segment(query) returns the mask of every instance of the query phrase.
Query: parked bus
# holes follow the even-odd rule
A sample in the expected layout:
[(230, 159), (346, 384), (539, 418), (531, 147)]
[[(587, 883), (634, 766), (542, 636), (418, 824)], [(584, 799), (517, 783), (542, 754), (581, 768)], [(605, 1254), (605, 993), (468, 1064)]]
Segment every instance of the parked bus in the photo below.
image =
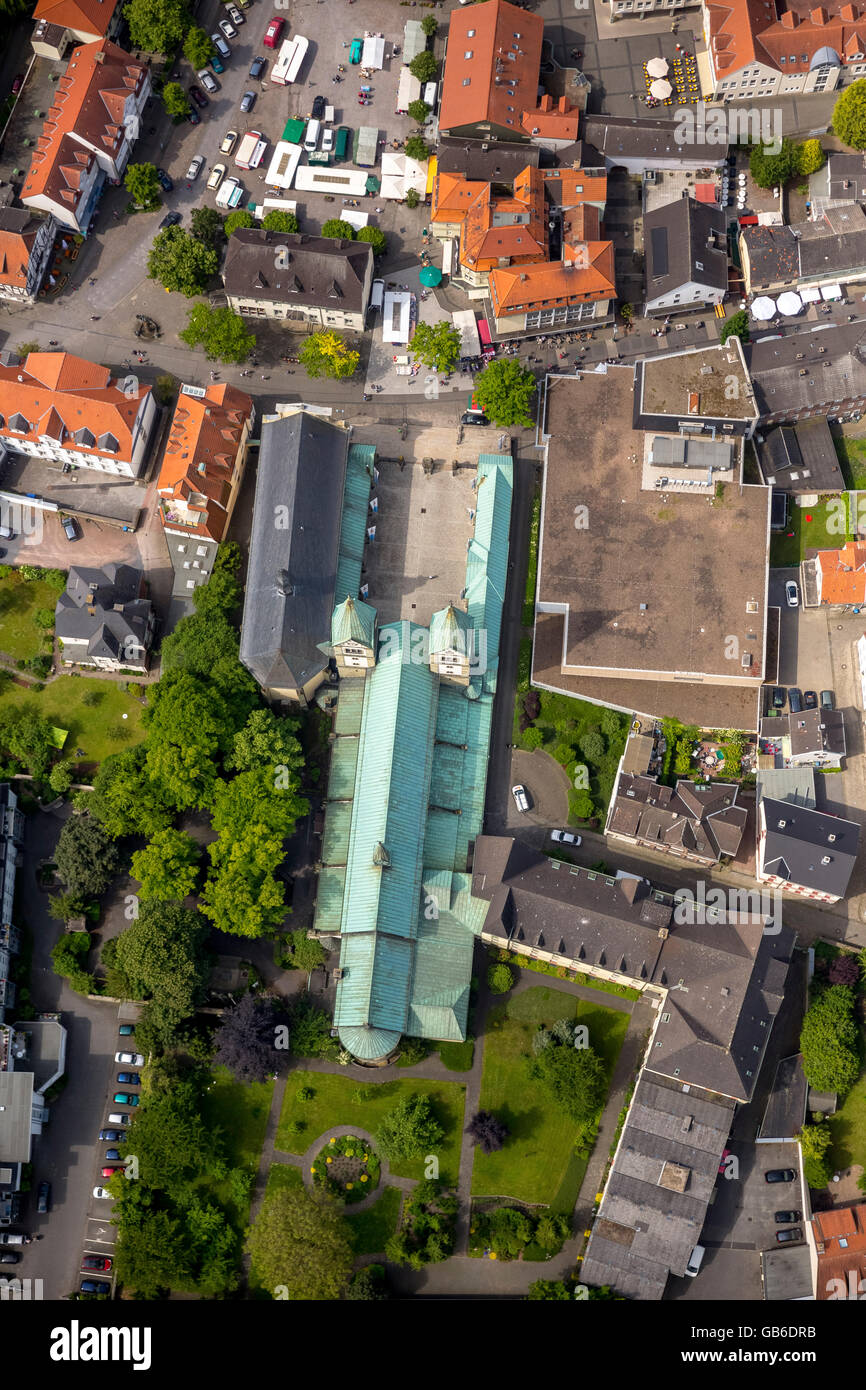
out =
[(308, 48), (308, 38), (297, 34), (293, 39), (287, 40), (282, 44), (278, 57), (271, 70), (271, 80), (280, 85), (286, 85), (297, 80), (299, 72)]

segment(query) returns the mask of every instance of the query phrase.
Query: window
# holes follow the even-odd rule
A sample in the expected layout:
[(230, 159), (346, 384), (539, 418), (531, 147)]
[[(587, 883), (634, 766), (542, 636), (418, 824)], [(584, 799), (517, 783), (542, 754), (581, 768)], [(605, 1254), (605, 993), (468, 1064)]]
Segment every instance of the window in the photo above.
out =
[(178, 552), (182, 554), (186, 552), (186, 544), (182, 544), (178, 546)]
[(197, 556), (202, 557), (207, 556), (207, 546), (198, 546), (196, 550)]
[(464, 52), (464, 59), (472, 59), (474, 50), (468, 50)]
[(476, 33), (476, 29), (469, 29), (467, 32), (467, 37), (474, 37)]
[(190, 561), (186, 560), (188, 561), (184, 561), (183, 566), (186, 569), (190, 568)]
[(468, 77), (463, 79), (462, 85), (467, 86), (471, 84), (471, 78)]
[(186, 586), (189, 590), (195, 587), (195, 580), (193, 579), (188, 581), (187, 582)]

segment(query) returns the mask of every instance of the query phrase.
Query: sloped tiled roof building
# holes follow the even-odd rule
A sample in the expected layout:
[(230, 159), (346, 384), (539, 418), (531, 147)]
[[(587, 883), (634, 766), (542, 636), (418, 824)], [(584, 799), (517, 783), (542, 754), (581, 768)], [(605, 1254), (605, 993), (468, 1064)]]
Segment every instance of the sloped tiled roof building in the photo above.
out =
[(58, 600), (55, 615), (55, 633), (62, 645), (64, 664), (90, 665), (109, 671), (128, 667), (143, 671), (147, 668), (154, 627), (154, 619), (151, 602), (143, 596), (142, 573), (127, 565), (108, 564), (102, 569), (74, 566), (70, 569), (65, 590)]

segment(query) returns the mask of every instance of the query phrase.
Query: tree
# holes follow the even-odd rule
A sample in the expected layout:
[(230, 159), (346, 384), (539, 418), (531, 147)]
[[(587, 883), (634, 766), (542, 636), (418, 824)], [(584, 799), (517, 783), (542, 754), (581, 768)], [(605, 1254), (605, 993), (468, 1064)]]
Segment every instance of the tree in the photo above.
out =
[(307, 998), (302, 997), (294, 1004), (291, 1013), (290, 1047), (293, 1055), (300, 1057), (311, 1057), (334, 1058), (338, 1050), (334, 1041), (330, 1036), (331, 1020), (328, 1014), (310, 1002)]
[(297, 736), (298, 720), (277, 716), (271, 708), (253, 710), (242, 729), (235, 735), (232, 752), (227, 761), (228, 767), (240, 772), (253, 769), (286, 770), (299, 769), (303, 763), (303, 751)]
[(532, 751), (542, 746), (544, 742), (544, 733), (539, 727), (532, 727), (525, 730), (522, 741), (523, 747), (528, 751)]
[(108, 886), (119, 865), (120, 859), (119, 851), (104, 827), (92, 816), (73, 816), (65, 822), (58, 841), (54, 856), (58, 874), (69, 893), (84, 899), (101, 895)]
[[(419, 98), (411, 102), (408, 107), (408, 116), (419, 125), (423, 125), (430, 112), (431, 108), (426, 102)], [(432, 18), (431, 15), (426, 18)]]
[(52, 963), (55, 973), (68, 979), (72, 987), (80, 993), (90, 993), (92, 978), (83, 967), (90, 948), (89, 933), (85, 931), (65, 932), (51, 950)]
[(155, 385), (156, 394), (160, 404), (165, 405), (171, 404), (174, 398), (176, 387), (176, 379), (169, 373), (165, 373), (157, 377)]
[(208, 808), (213, 801), (217, 782), (217, 759), (230, 748), (235, 731), (229, 710), (219, 693), (191, 675), (179, 672), (163, 676), (151, 693), (151, 703), (146, 713), (148, 729), (146, 763), (147, 770), (167, 801), (179, 811)]
[(529, 411), (529, 403), (535, 391), (535, 379), (532, 373), (516, 359), (511, 358), (490, 362), (475, 380), (474, 391), (478, 403), (495, 425), (501, 427), (516, 425), (528, 427), (533, 423)]
[[(143, 1205), (136, 1210), (136, 1220), (124, 1219), (122, 1238), (117, 1243), (114, 1254), (116, 1274), (136, 1299), (154, 1299), (189, 1279), (191, 1272), (191, 1261), (186, 1234), (180, 1221), (167, 1211)], [(132, 1192), (127, 1194), (126, 1188), (135, 1189), (137, 1184), (125, 1184), (123, 1205), (124, 1217)]]
[(427, 14), (421, 21), (421, 28), (425, 36), (429, 38), (435, 35), (438, 27), (438, 23), (435, 16)]
[(208, 933), (208, 924), (204, 917), (176, 902), (149, 901), (141, 904), (138, 916), (117, 939), (117, 963), (126, 973), (137, 997), (155, 1000), (152, 1008), (159, 1018), (178, 1022), (190, 1016), (201, 999), (209, 963), (205, 945)]
[(217, 272), (219, 263), (217, 252), (176, 225), (166, 228), (158, 234), (148, 255), (148, 277), (159, 281), (167, 290), (180, 293), (189, 298), (203, 293)]
[(124, 179), (124, 184), (136, 207), (148, 210), (158, 207), (160, 200), (160, 189), (155, 166), (147, 162), (128, 165)]
[(604, 756), (606, 750), (604, 738), (598, 729), (590, 728), (579, 738), (579, 748), (588, 763), (597, 764)]
[(355, 239), (355, 228), (350, 224), (338, 218), (329, 218), (323, 224), (321, 230), (321, 236), (331, 238), (349, 240)]
[(634, 313), (632, 304), (628, 302), (625, 302), (620, 305), (620, 314), (623, 321), (628, 325), (632, 322)]
[(486, 1219), (487, 1239), (497, 1254), (512, 1257), (517, 1256), (532, 1240), (532, 1223), (525, 1213), (515, 1208), (499, 1207), (488, 1213)]
[(437, 1120), (429, 1096), (415, 1093), (399, 1101), (383, 1119), (376, 1134), (377, 1143), (389, 1159), (396, 1159), (417, 1157), (433, 1149), (442, 1139), (444, 1130)]
[(216, 251), (220, 249), (226, 238), (223, 216), (214, 208), (206, 207), (197, 207), (192, 210), (191, 221), (191, 235)]
[(432, 52), (425, 50), (417, 55), (408, 65), (411, 73), (422, 85), (432, 80), (437, 72), (438, 64)]
[(750, 156), (750, 173), (756, 184), (762, 188), (770, 188), (777, 184), (782, 185), (797, 172), (798, 160), (798, 152), (792, 141), (785, 136), (778, 154), (772, 155), (767, 153), (764, 145), (760, 144), (753, 146)]
[(813, 138), (802, 142), (797, 149), (797, 172), (802, 176), (807, 177), (821, 169), (825, 162), (825, 155), (819, 139)]
[(187, 327), (179, 333), (179, 337), (192, 348), (203, 346), (207, 359), (239, 364), (246, 360), (256, 347), (256, 336), (247, 330), (242, 318), (226, 306), (213, 309), (209, 304), (201, 303), (192, 307), (189, 313)]
[(730, 336), (738, 336), (742, 342), (747, 343), (750, 338), (748, 314), (746, 310), (740, 310), (727, 319), (721, 330), (720, 340), (723, 345)]
[(603, 1100), (606, 1086), (605, 1068), (601, 1058), (590, 1048), (577, 1049), (553, 1042), (531, 1064), (531, 1075), (542, 1083), (559, 1106), (578, 1124), (590, 1119), (598, 1112)]
[(437, 372), (450, 372), (458, 360), (461, 340), (459, 333), (448, 320), (442, 319), (433, 325), (423, 322), (419, 323), (410, 342), (410, 349), (414, 356), (426, 366), (433, 368)]
[(38, 779), (43, 778), (47, 773), (54, 750), (52, 725), (31, 706), (7, 706), (0, 713), (0, 747), (13, 759), (17, 766), (25, 769)]
[(288, 1296), (291, 1300), (321, 1301), (339, 1298), (349, 1282), (353, 1261), (352, 1241), (349, 1228), (335, 1201), (326, 1195), (295, 1189), (277, 1189), (266, 1196), (259, 1214), (248, 1234), (246, 1244), (257, 1283), (270, 1291), (274, 1297)]
[(135, 834), (150, 836), (167, 827), (171, 819), (171, 810), (161, 790), (153, 783), (146, 769), (146, 746), (142, 744), (104, 758), (98, 769), (93, 784), (94, 792), (81, 794), (78, 799), (112, 838)]
[(83, 910), (83, 901), (72, 893), (62, 893), (49, 898), (49, 913), (55, 920), (66, 921), (81, 914)]
[(179, 47), (190, 24), (190, 19), (184, 0), (131, 0), (124, 8), (124, 17), (129, 28), (131, 46), (152, 53), (170, 54)]
[(380, 1265), (368, 1265), (359, 1270), (352, 1278), (343, 1295), (344, 1300), (384, 1301), (390, 1298), (384, 1268)]
[(345, 339), (333, 332), (320, 332), (311, 334), (307, 337), (299, 352), (299, 359), (309, 375), (314, 378), (325, 376), (340, 380), (350, 378), (356, 369), (360, 356), (359, 352), (349, 348)]
[(299, 220), (293, 212), (273, 209), (263, 217), (261, 225), (263, 229), (288, 234), (293, 234), (299, 232)]
[(165, 900), (173, 899), (182, 900), (194, 891), (197, 878), (200, 853), (199, 845), (186, 833), (169, 828), (157, 832), (146, 847), (132, 856), (131, 874), (141, 885), (139, 895), (140, 900), (156, 899)]
[(61, 761), (52, 768), (49, 774), (49, 784), (52, 790), (59, 796), (65, 795), (71, 787), (73, 778), (73, 765), (68, 761)]
[(562, 1281), (554, 1281), (540, 1279), (530, 1284), (527, 1294), (528, 1301), (572, 1301), (572, 1294), (567, 1284)]
[(323, 964), (327, 958), (327, 953), (317, 939), (308, 937), (306, 930), (302, 929), (290, 933), (292, 958), (295, 966), (305, 973), (309, 973)]
[(491, 1112), (482, 1110), (477, 1112), (467, 1127), (467, 1132), (472, 1138), (473, 1143), (479, 1146), (485, 1154), (490, 1154), (502, 1148), (509, 1134), (507, 1126), (495, 1115)]
[(175, 82), (169, 82), (164, 85), (161, 93), (166, 112), (170, 117), (185, 117), (190, 109), (190, 103), (189, 98), (181, 85)]
[(420, 200), (420, 196), (418, 192), (414, 187), (410, 187), (407, 191), (405, 199), (406, 206), (411, 209), (415, 209), (419, 204)]
[(501, 963), (490, 966), (487, 979), (489, 989), (495, 994), (504, 994), (512, 988), (514, 981), (514, 974), (507, 964)]
[(842, 92), (835, 104), (832, 119), (832, 129), (843, 143), (855, 149), (862, 150), (866, 149), (866, 80), (861, 78), (853, 83)]
[(231, 236), (234, 231), (240, 229), (249, 228), (254, 225), (254, 220), (252, 214), (245, 209), (239, 208), (229, 213), (225, 220), (225, 232), (227, 236)]
[(378, 227), (368, 225), (359, 229), (356, 239), (361, 242), (365, 242), (372, 245), (374, 256), (381, 256), (385, 254), (387, 243), (385, 233)]
[(842, 984), (833, 984), (820, 990), (804, 1017), (800, 1037), (804, 1073), (809, 1084), (816, 1089), (845, 1095), (859, 1075), (858, 1031), (855, 1016), (855, 1003), (853, 991)]
[(859, 982), (860, 974), (860, 968), (856, 957), (845, 953), (841, 953), (830, 962), (828, 977), (831, 984), (844, 985), (853, 988)]
[(420, 163), (425, 161), (429, 158), (430, 150), (426, 142), (420, 134), (415, 133), (409, 136), (404, 143), (404, 150), (407, 157)]
[(278, 1029), (288, 1025), (288, 1014), (277, 1001), (248, 993), (243, 995), (235, 1007), (224, 1015), (215, 1037), (215, 1062), (226, 1067), (239, 1082), (261, 1082), (275, 1070), (280, 1054), (277, 1050)]
[(200, 903), (202, 913), (209, 917), (217, 929), (228, 933), (254, 938), (275, 930), (281, 926), (287, 912), (283, 885), (275, 879), (275, 873), (285, 857), (282, 837), (263, 835), (261, 826), (249, 825), (236, 835), (225, 835), (208, 847), (212, 867), (203, 890)]
[(803, 1158), (803, 1172), (809, 1187), (819, 1191), (827, 1187), (832, 1175), (832, 1169), (829, 1163), (828, 1155), (833, 1141), (832, 1130), (825, 1119), (819, 1122), (803, 1127), (798, 1137), (802, 1148)]
[(173, 1079), (170, 1087), (152, 1090), (144, 1107), (136, 1110), (125, 1144), (126, 1149), (137, 1156), (141, 1181), (155, 1189), (172, 1189), (204, 1176), (222, 1177), (229, 1171), (221, 1131), (205, 1124), (200, 1112), (200, 1089), (196, 1079)]
[(216, 52), (216, 48), (207, 33), (202, 29), (193, 25), (188, 31), (185, 38), (183, 48), (184, 56), (194, 69), (203, 69)]

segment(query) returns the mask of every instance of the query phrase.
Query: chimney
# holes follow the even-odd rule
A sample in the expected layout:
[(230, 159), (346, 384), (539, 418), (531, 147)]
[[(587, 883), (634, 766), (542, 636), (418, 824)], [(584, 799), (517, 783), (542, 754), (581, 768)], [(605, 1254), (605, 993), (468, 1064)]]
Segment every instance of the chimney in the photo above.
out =
[(101, 48), (94, 53), (94, 60), (96, 63), (103, 64), (105, 60), (105, 55), (104, 50)]
[(798, 15), (793, 11), (789, 10), (781, 15), (780, 22), (784, 28), (793, 29), (798, 25)]

